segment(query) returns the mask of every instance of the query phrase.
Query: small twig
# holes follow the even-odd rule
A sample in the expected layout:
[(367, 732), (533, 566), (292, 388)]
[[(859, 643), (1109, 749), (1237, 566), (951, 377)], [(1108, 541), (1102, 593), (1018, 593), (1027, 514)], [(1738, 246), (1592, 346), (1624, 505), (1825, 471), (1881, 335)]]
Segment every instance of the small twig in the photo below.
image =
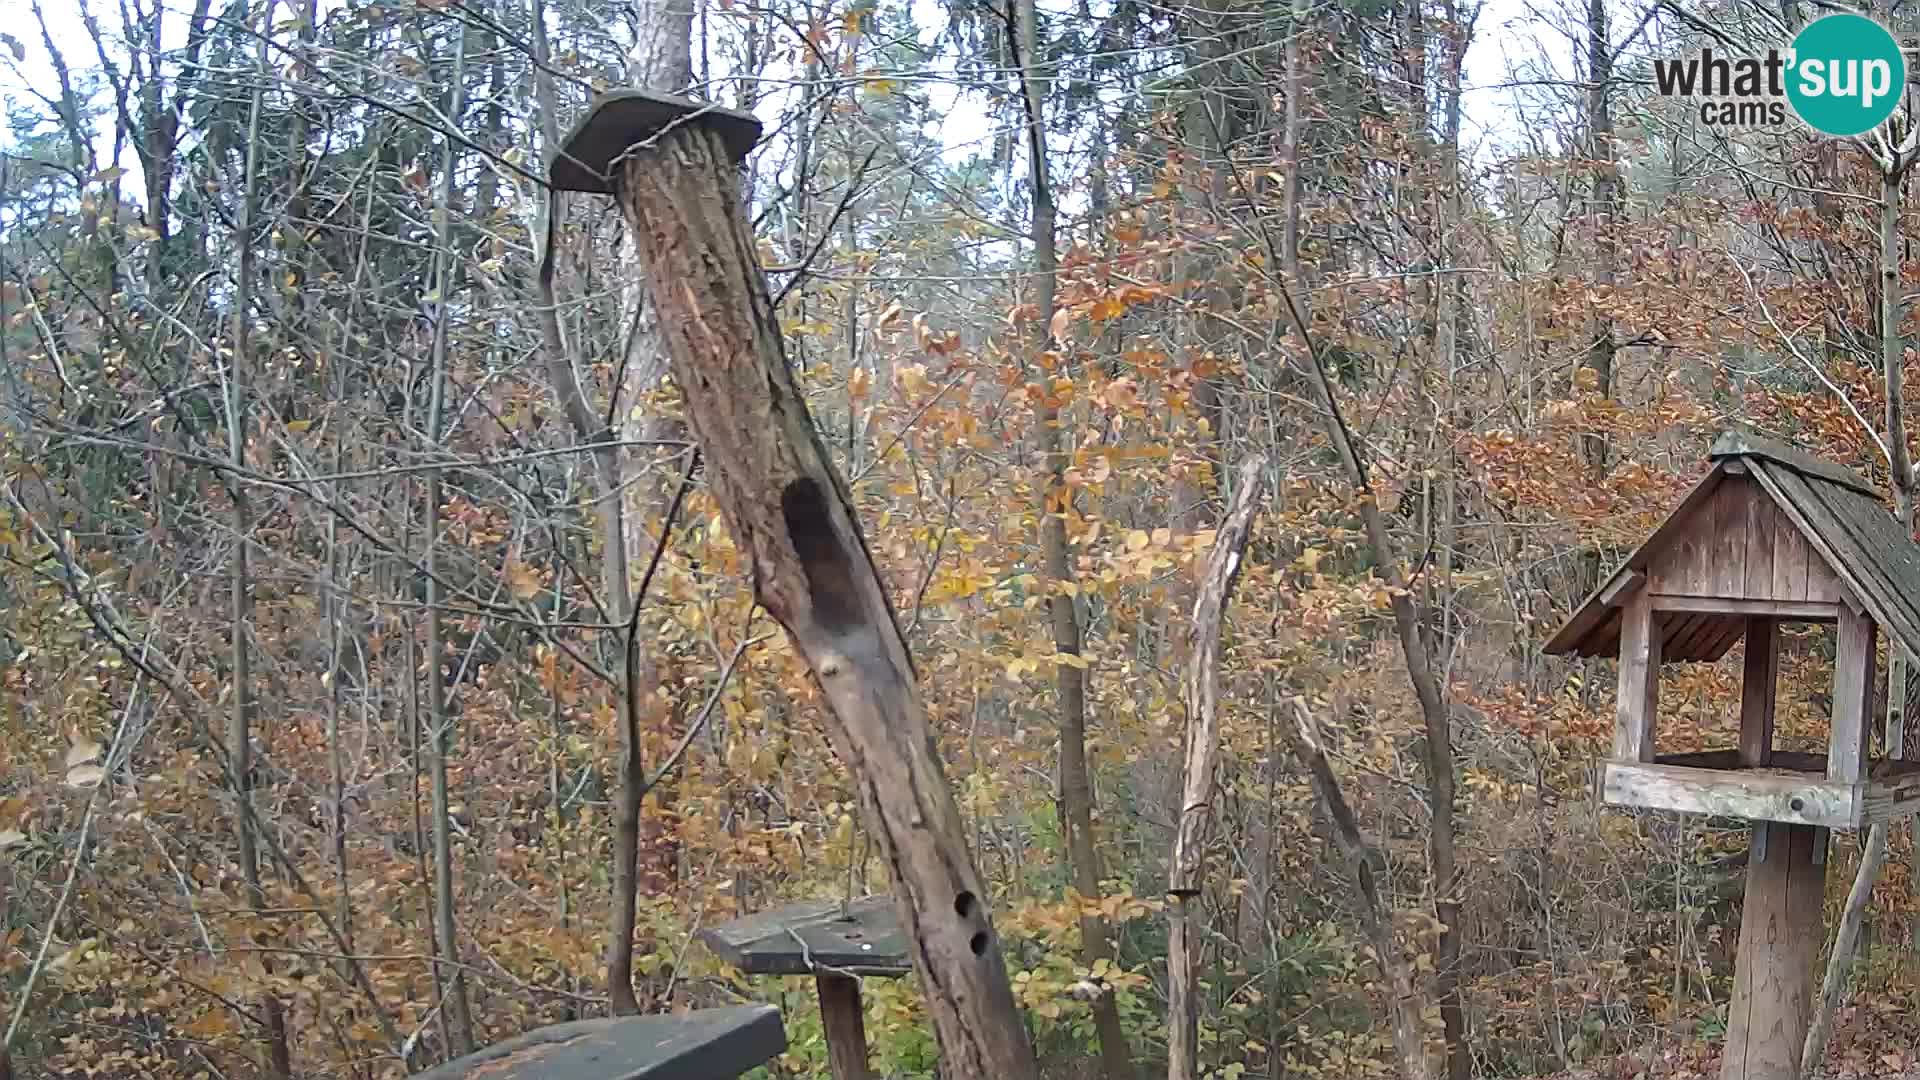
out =
[(805, 278), (806, 274), (832, 237), (833, 230), (856, 197), (862, 193), (861, 181), (880, 149), (876, 144), (869, 152), (848, 183), (845, 192), (813, 246), (801, 262), (793, 267), (794, 274), (773, 297), (771, 306), (776, 312), (788, 294)]
[(655, 775), (644, 783), (639, 790), (639, 798), (643, 799), (676, 768), (694, 740), (704, 727), (723, 695), (737, 664), (749, 648), (767, 638), (763, 636), (743, 640), (729, 658), (720, 674), (718, 683), (702, 709), (674, 749), (666, 758)]

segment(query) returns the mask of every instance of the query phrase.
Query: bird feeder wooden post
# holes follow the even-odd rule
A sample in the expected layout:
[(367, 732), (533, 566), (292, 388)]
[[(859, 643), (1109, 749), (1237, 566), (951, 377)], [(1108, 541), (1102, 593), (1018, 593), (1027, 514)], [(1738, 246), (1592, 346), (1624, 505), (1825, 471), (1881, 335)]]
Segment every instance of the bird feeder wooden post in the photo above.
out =
[[(1547, 653), (1619, 657), (1615, 745), (1604, 772), (1603, 795), (1608, 804), (1744, 819), (1754, 824), (1721, 1080), (1799, 1080), (1802, 1048), (1811, 1019), (1815, 966), (1825, 934), (1822, 916), (1829, 829), (1862, 829), (1920, 812), (1920, 762), (1870, 759), (1877, 637), (1884, 627), (1891, 647), (1920, 657), (1920, 547), (1886, 510), (1877, 491), (1852, 472), (1781, 444), (1729, 432), (1711, 450), (1712, 467), (1657, 530), (1582, 605), (1546, 646)], [(1656, 750), (1659, 672), (1663, 663), (1716, 660), (1742, 639), (1746, 640), (1737, 746), (1661, 756)], [(1784, 623), (1833, 623), (1836, 641), (1830, 735), (1826, 754), (1790, 753), (1773, 748), (1779, 629)], [(1910, 699), (1909, 686), (1888, 689)]]
[(754, 117), (683, 99), (627, 90), (603, 95), (548, 162), (552, 187), (618, 195), (690, 427), (703, 453), (709, 487), (752, 571), (756, 598), (785, 629), (824, 693), (827, 735), (852, 775), (865, 822), (890, 870), (913, 966), (920, 976), (947, 1075), (1022, 1080), (1035, 1076), (1033, 1053), (1013, 996), (957, 807), (934, 748), (916, 677), (888, 595), (876, 572), (844, 486), (797, 391), (739, 198), (736, 167), (759, 135)]
[(896, 978), (911, 972), (910, 950), (899, 921), (897, 904), (889, 897), (877, 896), (842, 904), (832, 901), (800, 903), (744, 917), (701, 931), (699, 938), (720, 957), (746, 975), (813, 975), (815, 982), (833, 1080), (872, 1080), (864, 1025), (861, 978)]

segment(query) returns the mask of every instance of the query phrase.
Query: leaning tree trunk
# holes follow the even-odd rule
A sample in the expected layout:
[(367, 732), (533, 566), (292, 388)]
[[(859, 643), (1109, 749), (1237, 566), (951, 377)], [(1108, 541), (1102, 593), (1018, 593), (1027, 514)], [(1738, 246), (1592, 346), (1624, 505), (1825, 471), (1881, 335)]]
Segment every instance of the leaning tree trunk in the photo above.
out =
[(855, 517), (844, 482), (830, 460), (794, 383), (749, 230), (740, 211), (734, 160), (716, 123), (699, 119), (673, 125), (620, 154), (618, 188), (690, 425), (707, 463), (711, 489), (737, 543), (751, 558), (756, 599), (787, 631), (827, 701), (826, 734), (853, 776), (866, 824), (890, 870), (906, 933), (942, 1053), (945, 1076), (1029, 1080), (1037, 1071), (988, 913), (986, 892), (967, 851), (960, 815), (936, 752), (904, 639)]
[(1197, 983), (1198, 949), (1190, 904), (1202, 892), (1204, 851), (1210, 839), (1218, 741), (1219, 641), (1224, 614), (1239, 571), (1261, 485), (1262, 461), (1256, 457), (1241, 465), (1231, 506), (1214, 543), (1192, 612), (1187, 647), (1188, 666), (1184, 691), (1186, 718), (1183, 796), (1171, 860), (1168, 962), (1169, 976), (1169, 1080), (1199, 1080), (1198, 1025), (1200, 1006)]

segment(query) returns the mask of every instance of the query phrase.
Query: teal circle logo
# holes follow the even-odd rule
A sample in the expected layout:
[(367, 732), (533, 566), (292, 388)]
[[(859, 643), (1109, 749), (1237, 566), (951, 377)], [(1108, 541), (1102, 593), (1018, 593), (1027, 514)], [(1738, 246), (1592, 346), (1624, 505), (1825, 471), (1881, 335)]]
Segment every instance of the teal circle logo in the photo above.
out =
[(1806, 25), (1794, 39), (1788, 64), (1787, 97), (1800, 118), (1819, 133), (1843, 137), (1869, 132), (1887, 119), (1903, 99), (1908, 69), (1898, 41), (1883, 24), (1859, 14), (1841, 13), (1824, 16)]

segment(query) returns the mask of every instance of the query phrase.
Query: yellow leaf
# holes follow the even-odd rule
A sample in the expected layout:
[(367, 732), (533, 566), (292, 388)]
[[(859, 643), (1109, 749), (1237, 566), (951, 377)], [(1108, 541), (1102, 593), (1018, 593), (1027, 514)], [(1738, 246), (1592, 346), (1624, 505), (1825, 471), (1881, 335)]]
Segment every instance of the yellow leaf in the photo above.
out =
[(286, 425), (287, 430), (294, 433), (303, 433), (310, 429), (313, 421), (305, 419), (288, 421)]
[(515, 557), (507, 562), (504, 572), (510, 591), (521, 600), (530, 600), (541, 591), (541, 584), (535, 570)]
[(1129, 551), (1138, 551), (1143, 550), (1151, 544), (1151, 538), (1148, 533), (1143, 530), (1135, 529), (1128, 533), (1126, 539), (1126, 545)]

